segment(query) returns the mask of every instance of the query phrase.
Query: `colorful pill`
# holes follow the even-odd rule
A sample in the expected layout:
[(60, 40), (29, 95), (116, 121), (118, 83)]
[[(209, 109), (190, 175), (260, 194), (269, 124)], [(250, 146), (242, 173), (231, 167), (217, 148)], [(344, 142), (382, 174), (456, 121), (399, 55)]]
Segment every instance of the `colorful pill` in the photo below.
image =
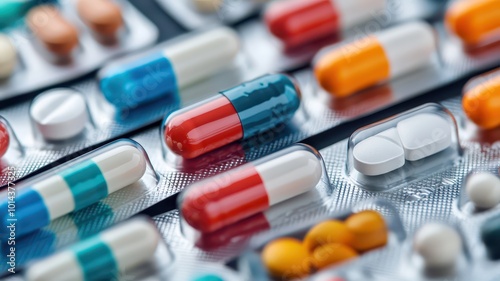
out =
[(317, 247), (312, 254), (312, 263), (315, 268), (319, 270), (350, 260), (357, 257), (358, 253), (354, 249), (347, 245), (339, 243), (328, 243)]
[(310, 252), (314, 252), (317, 247), (327, 244), (338, 243), (346, 245), (352, 245), (354, 239), (353, 235), (344, 223), (340, 221), (336, 220), (329, 220), (316, 225), (307, 233), (304, 239), (304, 243), (306, 247)]
[(291, 238), (280, 238), (282, 239), (277, 239), (267, 244), (263, 250), (261, 257), (264, 265), (271, 275), (282, 280), (290, 280), (307, 276), (311, 270), (311, 264), (308, 251), (304, 246), (301, 241)]
[(198, 11), (205, 13), (212, 13), (216, 12), (221, 8), (224, 3), (224, 0), (192, 0), (193, 3)]
[(13, 45), (11, 41), (7, 36), (0, 34), (0, 80), (10, 77), (14, 71), (17, 64), (17, 54), (15, 46)]
[(306, 43), (334, 34), (339, 31), (349, 28), (366, 21), (372, 17), (378, 12), (384, 9), (386, 2), (385, 0), (312, 0), (308, 1), (298, 0), (291, 0), (287, 1), (279, 1), (271, 4), (265, 12), (265, 21), (272, 34), (282, 40), (287, 46), (294, 46)]
[(213, 75), (228, 67), (232, 62), (239, 50), (239, 39), (235, 31), (225, 26), (201, 33), (169, 45), (155, 53), (110, 64), (99, 72), (100, 88), (105, 98), (118, 109), (133, 108), (155, 100), (171, 98), (179, 100), (178, 93), (180, 89)]
[(483, 223), (480, 230), (482, 243), (483, 242), (487, 252), (490, 259), (496, 260), (500, 260), (500, 216), (494, 216)]
[(451, 31), (461, 39), (466, 45), (476, 45), (484, 43), (488, 43), (488, 41), (495, 40), (500, 38), (500, 2), (496, 0), (476, 0), (472, 1), (468, 0), (456, 1), (451, 5), (446, 14), (446, 22)]
[(56, 7), (48, 5), (41, 5), (30, 10), (27, 16), (28, 26), (35, 36), (45, 47), (49, 51), (58, 56), (68, 56), (78, 45), (79, 40), (78, 37), (78, 31), (75, 26), (63, 17)]
[(395, 27), (353, 42), (327, 52), (319, 58), (315, 66), (315, 75), (320, 85), (327, 91), (336, 97), (345, 97), (369, 87), (416, 70), (430, 63), (432, 56), (436, 49), (436, 42), (433, 28), (429, 24), (422, 22), (412, 22)]
[(10, 141), (10, 137), (8, 129), (6, 125), (2, 122), (0, 122), (0, 158), (5, 155), (9, 147)]
[(123, 26), (122, 12), (120, 6), (111, 0), (79, 0), (77, 5), (78, 12), (80, 17), (84, 22), (94, 33), (107, 37), (114, 37), (119, 29)]
[(354, 236), (353, 243), (353, 248), (361, 252), (371, 250), (383, 246), (387, 244), (388, 236), (389, 232), (383, 216), (378, 212), (370, 210), (366, 210), (349, 216), (345, 222), (347, 227)]
[(289, 76), (281, 74), (275, 74), (261, 77), (227, 90), (221, 91), (219, 95), (177, 112), (169, 116), (165, 123), (164, 130), (165, 144), (176, 154), (188, 159), (194, 158), (208, 152), (238, 140), (245, 139), (257, 135), (291, 119), (300, 105), (300, 92), (296, 84)]
[(203, 232), (211, 232), (266, 210), (271, 206), (313, 189), (320, 181), (322, 174), (322, 160), (312, 148), (297, 146), (292, 147), (270, 155), (254, 162), (248, 163), (240, 167), (204, 180), (195, 183), (183, 193), (180, 205), (183, 217), (192, 227)]
[(413, 242), (414, 249), (423, 259), (427, 268), (447, 268), (453, 266), (456, 262), (462, 251), (462, 238), (454, 228), (446, 225), (435, 223), (428, 223), (419, 229), (416, 234)]
[(475, 86), (465, 91), (462, 102), (464, 111), (470, 120), (482, 128), (487, 129), (492, 129), (500, 126), (500, 75), (497, 74), (483, 81), (479, 81)]
[(31, 105), (30, 110), (30, 116), (39, 133), (46, 139), (55, 141), (68, 139), (76, 136), (84, 130), (86, 125), (89, 120), (86, 103), (81, 94), (71, 89), (64, 88), (60, 88), (47, 91), (37, 96)]
[[(119, 145), (89, 159), (78, 162), (54, 175), (33, 183), (33, 184), (24, 188), (20, 188), (15, 199), (16, 205), (15, 216), (17, 220), (16, 234), (20, 236), (46, 226), (53, 220), (69, 213), (80, 210), (97, 202), (112, 193), (139, 180), (144, 174), (146, 170), (146, 161), (142, 151), (131, 145)], [(3, 224), (8, 224), (11, 213), (8, 212), (9, 198), (0, 198), (0, 218)]]
[(29, 267), (25, 275), (27, 281), (43, 281), (47, 280), (56, 281), (79, 281), (118, 280), (119, 274), (145, 263), (153, 258), (160, 240), (160, 237), (156, 228), (151, 222), (141, 219), (132, 219), (134, 220), (121, 224), (80, 242), (63, 251), (38, 262)]

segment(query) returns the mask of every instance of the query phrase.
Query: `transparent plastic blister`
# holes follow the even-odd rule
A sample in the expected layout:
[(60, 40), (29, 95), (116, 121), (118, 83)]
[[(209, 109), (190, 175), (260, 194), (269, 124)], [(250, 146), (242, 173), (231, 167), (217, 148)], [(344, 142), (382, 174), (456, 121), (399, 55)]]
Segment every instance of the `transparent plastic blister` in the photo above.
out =
[(348, 153), (345, 170), (346, 176), (354, 183), (361, 188), (372, 191), (385, 191), (408, 184), (412, 182), (426, 177), (431, 173), (440, 172), (441, 169), (446, 169), (458, 162), (462, 155), (456, 122), (452, 114), (442, 106), (435, 104), (428, 104), (375, 124), (357, 130), (350, 138), (348, 144)]
[[(374, 266), (379, 266), (378, 270), (385, 271), (381, 264), (378, 264), (382, 258), (385, 266), (389, 266), (390, 263), (398, 260), (399, 253), (401, 250), (406, 237), (406, 233), (404, 229), (397, 209), (391, 204), (383, 200), (368, 200), (357, 204), (342, 211), (337, 208), (333, 207), (328, 214), (308, 220), (303, 220), (299, 223), (258, 235), (252, 238), (248, 249), (241, 256), (238, 262), (238, 267), (245, 274), (247, 279), (252, 280), (289, 280), (288, 278), (270, 275), (265, 267), (261, 258), (263, 248), (271, 242), (281, 238), (288, 237), (303, 240), (308, 232), (315, 226), (321, 223), (333, 220), (344, 221), (350, 216), (354, 214), (359, 214), (363, 211), (376, 212), (382, 216), (388, 232), (385, 244), (372, 248), (361, 253), (356, 257), (349, 260), (328, 266), (319, 270), (312, 270), (309, 275), (302, 276), (312, 280), (321, 280), (326, 276), (330, 276), (330, 271), (345, 267), (355, 267), (358, 274), (369, 270)], [(370, 272), (376, 276), (376, 272)]]
[[(119, 34), (116, 42), (109, 44), (104, 44), (98, 40), (88, 27), (81, 21), (76, 10), (76, 0), (65, 0), (60, 2), (60, 8), (63, 15), (66, 19), (76, 26), (79, 33), (78, 37), (79, 43), (75, 51), (63, 61), (54, 61), (55, 57), (47, 52), (37, 41), (35, 37), (27, 27), (23, 26), (7, 30), (7, 35), (17, 52), (17, 64), (12, 75), (0, 81), (0, 99), (2, 100), (71, 80), (82, 76), (94, 70), (111, 58), (143, 48), (154, 43), (158, 36), (158, 29), (128, 1), (118, 1), (122, 11), (122, 16), (124, 23), (123, 31)], [(43, 18), (38, 19), (43, 22)]]
[(202, 28), (208, 24), (220, 23), (230, 25), (235, 24), (259, 13), (260, 10), (265, 3), (270, 0), (183, 0), (177, 1), (157, 0), (161, 7), (170, 15), (174, 18), (184, 27), (190, 30)]
[[(9, 224), (8, 216), (16, 218), (16, 238), (19, 239), (18, 258), (19, 266), (35, 257), (40, 257), (51, 253), (61, 247), (95, 233), (101, 229), (135, 214), (130, 208), (145, 208), (152, 204), (150, 196), (155, 193), (161, 179), (154, 170), (146, 153), (140, 145), (131, 140), (123, 139), (109, 144), (41, 174), (11, 186), (2, 192), (2, 224)], [(14, 204), (15, 209), (8, 207)]]

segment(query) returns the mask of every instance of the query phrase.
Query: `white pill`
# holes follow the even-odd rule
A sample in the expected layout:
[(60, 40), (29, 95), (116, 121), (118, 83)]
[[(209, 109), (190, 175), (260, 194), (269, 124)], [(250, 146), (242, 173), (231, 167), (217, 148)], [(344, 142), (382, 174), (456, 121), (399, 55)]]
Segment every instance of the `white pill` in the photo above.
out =
[(11, 76), (14, 70), (17, 63), (17, 58), (16, 49), (8, 37), (4, 35), (0, 34), (0, 80)]
[(223, 4), (224, 0), (192, 0), (197, 10), (204, 13), (211, 13), (215, 12), (219, 10)]
[(450, 146), (452, 141), (451, 134), (450, 125), (448, 121), (437, 115), (428, 113), (424, 113), (413, 116), (398, 123), (397, 126), (398, 133), (405, 152), (405, 158), (410, 161), (416, 161), (435, 154), (446, 149)]
[(435, 223), (429, 223), (420, 228), (415, 235), (413, 245), (415, 252), (420, 255), (423, 259), (427, 268), (444, 268), (453, 266), (456, 262), (462, 251), (462, 238), (454, 228), (446, 225)]
[(89, 118), (88, 117), (87, 109), (85, 99), (77, 92), (71, 89), (60, 88), (48, 91), (41, 94), (35, 99), (31, 106), (30, 111), (31, 118), (35, 126), (45, 139), (50, 140), (66, 140), (79, 134), (84, 130)]
[(356, 145), (353, 150), (353, 158), (354, 168), (361, 173), (368, 176), (375, 176), (387, 173), (397, 169), (403, 166), (405, 162), (405, 155), (395, 128), (390, 129), (371, 137), (367, 138)]
[(467, 180), (465, 188), (467, 195), (476, 208), (483, 209), (489, 209), (494, 207), (500, 203), (500, 179), (496, 176), (490, 173), (482, 172), (483, 173), (472, 174)]

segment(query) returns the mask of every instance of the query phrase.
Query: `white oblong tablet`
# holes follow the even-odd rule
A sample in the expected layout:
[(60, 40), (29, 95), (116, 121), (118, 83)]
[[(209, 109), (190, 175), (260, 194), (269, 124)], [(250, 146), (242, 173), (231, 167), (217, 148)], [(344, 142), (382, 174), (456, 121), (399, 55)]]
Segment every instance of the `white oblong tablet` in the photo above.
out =
[(71, 138), (81, 133), (84, 129), (89, 119), (85, 99), (79, 93), (71, 89), (60, 88), (48, 91), (41, 94), (34, 100), (31, 106), (30, 111), (31, 118), (34, 124), (43, 137), (48, 140), (63, 140)]
[(368, 176), (375, 176), (387, 173), (397, 169), (403, 166), (405, 162), (404, 152), (395, 128), (392, 128), (360, 142), (353, 149), (353, 164), (355, 169), (361, 173)]
[(427, 113), (423, 113), (411, 117), (398, 123), (397, 128), (398, 134), (405, 152), (405, 158), (410, 161), (416, 161), (432, 155), (444, 150), (450, 146), (452, 141), (451, 131), (449, 122), (442, 117), (438, 115)]
[(500, 203), (500, 179), (496, 176), (490, 173), (482, 172), (483, 173), (472, 174), (467, 180), (465, 189), (468, 196), (470, 200), (476, 208), (483, 209), (489, 209), (494, 207)]
[(0, 80), (11, 76), (14, 71), (15, 67), (17, 63), (17, 54), (16, 49), (8, 37), (4, 35), (0, 34)]

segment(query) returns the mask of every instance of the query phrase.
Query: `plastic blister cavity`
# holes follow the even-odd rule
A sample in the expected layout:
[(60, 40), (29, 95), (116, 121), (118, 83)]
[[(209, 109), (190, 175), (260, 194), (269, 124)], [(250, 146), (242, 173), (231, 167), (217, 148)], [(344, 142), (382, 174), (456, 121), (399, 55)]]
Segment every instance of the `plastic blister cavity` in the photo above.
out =
[(211, 98), (176, 112), (166, 118), (161, 129), (161, 133), (164, 151), (164, 156), (168, 159), (169, 151), (186, 159), (192, 159), (234, 142), (264, 134), (269, 134), (271, 139), (279, 134), (283, 127), (290, 125), (290, 121), (296, 114), (301, 104), (301, 93), (298, 85), (294, 78), (283, 74), (268, 74), (223, 91)]
[(475, 169), (469, 172), (462, 182), (462, 186), (460, 190), (460, 194), (456, 199), (456, 206), (458, 211), (458, 215), (462, 217), (468, 217), (480, 214), (495, 212), (500, 206), (500, 181), (499, 166), (491, 165), (489, 168)]
[[(270, 224), (276, 218), (289, 212), (287, 207), (297, 208), (302, 205), (300, 199), (294, 200), (300, 196), (316, 190), (321, 192), (327, 196), (331, 188), (321, 155), (313, 148), (307, 145), (297, 144), (241, 166), (195, 183), (183, 191), (179, 199), (179, 208), (184, 219), (190, 227), (202, 233), (211, 233), (218, 231), (231, 233), (229, 226), (254, 220), (251, 216), (260, 215), (256, 220), (263, 220)], [(319, 198), (317, 207), (321, 206), (322, 199)], [(315, 196), (313, 193), (306, 196)], [(189, 233), (188, 229), (183, 233)]]
[(426, 177), (441, 170), (448, 169), (459, 160), (463, 152), (459, 141), (458, 130), (454, 116), (443, 106), (436, 104), (427, 104), (358, 130), (349, 138), (345, 172), (348, 178), (361, 188), (373, 191), (384, 191), (407, 184), (415, 180)]
[(53, 255), (30, 264), (24, 275), (27, 281), (52, 280), (95, 280), (100, 279), (113, 280), (117, 279), (138, 280), (146, 280), (148, 276), (164, 271), (170, 268), (173, 262), (173, 257), (168, 248), (162, 241), (161, 236), (153, 222), (145, 218), (134, 218), (107, 229), (94, 236), (85, 239)]
[[(129, 204), (148, 193), (157, 185), (159, 178), (150, 163), (148, 156), (141, 146), (134, 141), (123, 139), (109, 144), (72, 160), (60, 166), (36, 176), (20, 182), (13, 188), (6, 190), (1, 194), (0, 213), (3, 226), (8, 225), (9, 219), (16, 218), (16, 236), (21, 237), (49, 225), (57, 228), (58, 222), (63, 225), (68, 214), (76, 215), (81, 210), (89, 218), (94, 216), (92, 208), (99, 214), (101, 207), (96, 203), (100, 202), (114, 209)], [(14, 203), (15, 211), (11, 210)]]
[[(104, 44), (93, 35), (93, 31), (80, 19), (77, 10), (77, 0), (62, 0), (57, 8), (58, 19), (54, 20), (54, 10), (48, 9), (42, 10), (37, 18), (30, 22), (36, 29), (29, 33), (26, 28), (20, 27), (9, 29), (7, 35), (16, 49), (18, 62), (13, 74), (8, 78), (0, 80), (0, 91), (2, 95), (0, 99), (5, 99), (63, 82), (79, 77), (95, 69), (111, 58), (126, 53), (140, 49), (155, 42), (158, 35), (158, 29), (134, 7), (127, 1), (119, 1), (115, 2), (121, 7), (124, 27), (118, 34), (117, 39), (114, 43)], [(69, 25), (71, 30), (77, 30), (77, 44), (71, 52), (61, 58), (49, 53), (35, 37), (50, 34), (50, 29), (41, 26), (48, 23), (47, 18), (60, 23), (60, 17), (66, 20), (65, 26)], [(59, 52), (63, 52), (59, 45), (52, 46)]]
[(357, 204), (346, 210), (332, 212), (326, 216), (317, 217), (310, 221), (301, 223), (300, 225), (288, 226), (284, 228), (259, 235), (253, 238), (250, 242), (249, 248), (245, 252), (239, 259), (238, 264), (239, 269), (245, 274), (245, 277), (251, 280), (289, 280), (286, 278), (279, 278), (279, 276), (271, 276), (265, 267), (261, 258), (262, 252), (265, 246), (277, 239), (288, 237), (294, 239), (303, 240), (308, 232), (315, 226), (324, 222), (334, 220), (343, 221), (352, 215), (366, 211), (370, 212), (375, 211), (382, 216), (387, 229), (389, 232), (385, 245), (360, 253), (358, 257), (349, 261), (328, 266), (320, 270), (312, 271), (306, 276), (312, 280), (320, 280), (333, 275), (338, 276), (337, 271), (345, 267), (351, 268), (353, 264), (359, 276), (372, 277), (374, 273), (370, 271), (371, 266), (382, 258), (389, 259), (397, 261), (397, 257), (393, 257), (394, 252), (399, 252), (406, 237), (406, 234), (401, 221), (398, 210), (391, 204), (384, 200), (369, 200)]

